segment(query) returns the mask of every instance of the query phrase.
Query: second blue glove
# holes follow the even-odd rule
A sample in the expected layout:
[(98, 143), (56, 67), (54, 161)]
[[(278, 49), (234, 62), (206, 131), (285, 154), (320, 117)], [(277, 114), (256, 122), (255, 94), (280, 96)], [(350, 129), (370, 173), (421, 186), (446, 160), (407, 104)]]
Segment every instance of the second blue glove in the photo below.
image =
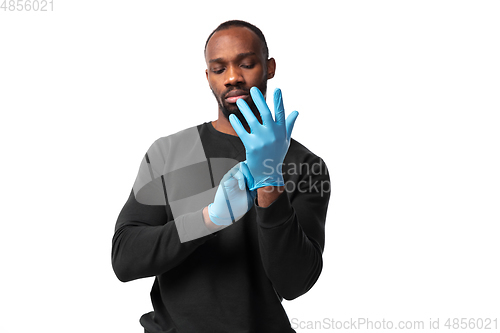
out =
[(221, 225), (229, 225), (238, 220), (253, 206), (253, 200), (255, 197), (255, 192), (249, 191), (246, 184), (248, 179), (252, 181), (247, 165), (243, 162), (241, 162), (227, 172), (223, 177), (218, 188), (213, 202), (208, 207), (208, 212), (210, 219), (214, 224)]

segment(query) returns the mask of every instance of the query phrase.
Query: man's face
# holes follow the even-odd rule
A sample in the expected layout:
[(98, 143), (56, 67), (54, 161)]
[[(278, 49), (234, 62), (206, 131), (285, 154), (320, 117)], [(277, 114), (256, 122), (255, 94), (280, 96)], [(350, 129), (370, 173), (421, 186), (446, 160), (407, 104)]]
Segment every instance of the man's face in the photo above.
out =
[(207, 65), (206, 75), (211, 89), (219, 105), (219, 108), (227, 119), (230, 114), (235, 114), (244, 124), (245, 121), (236, 104), (237, 99), (242, 98), (246, 101), (255, 114), (259, 114), (248, 92), (253, 85), (259, 88), (265, 97), (267, 86), (267, 79), (274, 76), (274, 60), (267, 60), (264, 53), (263, 44), (254, 32), (244, 27), (232, 27), (228, 29), (219, 31), (212, 36), (207, 45), (205, 54)]

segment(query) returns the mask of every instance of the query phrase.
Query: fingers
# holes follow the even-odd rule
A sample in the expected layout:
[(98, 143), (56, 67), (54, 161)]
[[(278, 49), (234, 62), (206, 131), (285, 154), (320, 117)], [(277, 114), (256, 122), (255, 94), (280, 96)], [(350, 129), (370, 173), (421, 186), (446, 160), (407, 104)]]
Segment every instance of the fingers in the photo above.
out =
[(297, 111), (293, 111), (286, 119), (286, 124), (287, 138), (289, 139), (291, 138), (291, 134), (294, 126), (294, 124), (299, 114)]
[(262, 120), (264, 125), (268, 124), (273, 121), (272, 115), (264, 98), (262, 94), (258, 88), (257, 87), (253, 87), (250, 89), (250, 93), (253, 101), (259, 111)]
[(222, 178), (220, 183), (221, 185), (223, 184), (226, 188), (230, 188), (235, 186), (236, 184), (237, 186), (237, 180), (235, 177), (238, 171), (237, 164), (236, 166), (227, 171)]
[(241, 123), (239, 119), (233, 114), (230, 114), (229, 116), (229, 120), (233, 128), (242, 141), (243, 141), (246, 136), (248, 133)]
[(274, 101), (275, 119), (276, 123), (281, 125), (284, 124), (285, 120), (285, 115), (281, 89), (277, 88), (276, 88), (274, 92)]
[(244, 100), (240, 98), (236, 102), (236, 104), (244, 117), (250, 128), (251, 132), (253, 132), (256, 128), (256, 126), (260, 126), (260, 124), (257, 119), (248, 105)]
[(251, 177), (250, 171), (249, 171), (248, 167), (245, 162), (240, 162), (228, 171), (223, 177), (222, 182), (226, 188), (235, 188), (237, 185), (240, 190), (245, 190), (247, 183), (247, 177)]
[(234, 175), (233, 177), (237, 180), (238, 184), (240, 190), (244, 190), (246, 186), (245, 179), (245, 178), (242, 172), (241, 173), (239, 169)]
[(239, 186), (239, 182), (237, 178), (235, 178), (235, 176), (229, 173), (227, 173), (223, 178), (221, 182), (221, 183), (225, 189), (231, 189), (237, 187), (235, 186)]
[[(299, 113), (296, 111), (292, 112), (285, 120), (285, 113), (281, 89), (276, 88), (274, 92), (274, 104), (276, 124), (281, 125), (285, 122), (286, 128), (287, 138), (290, 138), (294, 125)], [(252, 87), (250, 91), (251, 96), (260, 113), (264, 125), (268, 124), (274, 120), (262, 94), (258, 88)], [(239, 99), (236, 103), (247, 122), (252, 132), (256, 129), (256, 126), (260, 125), (248, 105), (243, 99)], [(244, 143), (244, 136), (248, 134), (237, 117), (234, 115), (230, 115), (229, 119), (233, 128)]]

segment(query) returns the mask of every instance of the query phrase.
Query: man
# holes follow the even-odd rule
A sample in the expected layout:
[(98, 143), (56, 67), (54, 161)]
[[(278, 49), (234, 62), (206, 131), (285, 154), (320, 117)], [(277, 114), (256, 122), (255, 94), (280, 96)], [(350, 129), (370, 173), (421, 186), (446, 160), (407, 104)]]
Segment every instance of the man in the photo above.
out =
[(207, 81), (218, 103), (218, 119), (157, 140), (149, 149), (143, 160), (131, 193), (118, 218), (113, 239), (112, 262), (116, 275), (123, 282), (145, 277), (156, 276), (151, 295), (154, 311), (141, 316), (140, 322), (147, 332), (294, 332), (281, 303), (283, 298), (291, 300), (307, 292), (317, 280), (322, 269), (322, 254), (324, 247), (324, 229), (330, 189), (328, 172), (322, 160), (290, 137), (298, 112), (291, 113), (285, 121), (281, 91), (276, 91), (274, 96), (275, 120), (265, 102), (267, 81), (275, 75), (276, 61), (268, 56), (268, 49), (263, 33), (256, 27), (244, 21), (229, 21), (220, 25), (208, 38), (205, 48)]

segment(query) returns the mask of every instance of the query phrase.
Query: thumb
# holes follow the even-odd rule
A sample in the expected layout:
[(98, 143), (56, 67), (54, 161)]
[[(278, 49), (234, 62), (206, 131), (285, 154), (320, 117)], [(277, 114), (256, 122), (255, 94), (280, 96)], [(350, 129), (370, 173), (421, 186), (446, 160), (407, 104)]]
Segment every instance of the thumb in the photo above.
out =
[(253, 187), (254, 185), (254, 180), (252, 175), (251, 174), (247, 164), (246, 160), (242, 162), (240, 162), (240, 170), (244, 176), (246, 181), (247, 186), (249, 189)]
[(286, 119), (286, 124), (287, 138), (289, 139), (291, 138), (291, 134), (296, 120), (299, 114), (298, 111), (293, 111)]

